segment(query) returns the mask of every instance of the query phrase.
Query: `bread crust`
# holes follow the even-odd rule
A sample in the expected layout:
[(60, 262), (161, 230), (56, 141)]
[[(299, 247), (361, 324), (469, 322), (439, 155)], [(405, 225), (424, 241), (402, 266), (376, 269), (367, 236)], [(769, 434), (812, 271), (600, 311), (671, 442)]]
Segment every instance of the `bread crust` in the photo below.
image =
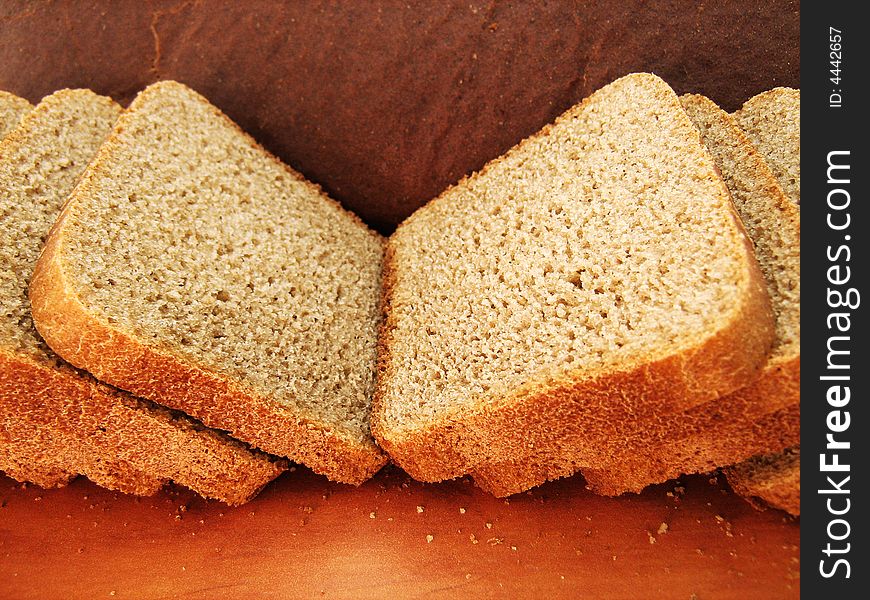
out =
[[(60, 487), (81, 473), (102, 487), (138, 495), (153, 495), (168, 481), (146, 473), (124, 461), (112, 457), (97, 445), (90, 443), (88, 432), (96, 432), (108, 414), (111, 401), (102, 402), (97, 389), (89, 389), (89, 384), (42, 364), (37, 359), (21, 355), (0, 346), (0, 417), (2, 424), (3, 455), (0, 459), (0, 467), (11, 477), (46, 487)], [(69, 472), (74, 467), (78, 472)]]
[(52, 487), (63, 484), (76, 474), (82, 474), (103, 487), (138, 495), (154, 495), (170, 478), (206, 497), (237, 505), (248, 501), (287, 467), (284, 462), (251, 452), (221, 434), (176, 420), (166, 410), (143, 405), (66, 366), (60, 368), (41, 360), (0, 348), (0, 416), (4, 425), (3, 436), (7, 455), (1, 466), (10, 476)]
[[(390, 304), (397, 276), (395, 236), (388, 240), (385, 259), (384, 296), (385, 317), (379, 338), (378, 386), (373, 405), (372, 429), (376, 439), (400, 467), (422, 481), (439, 481), (474, 472), (476, 466), (504, 462), (512, 468), (526, 468), (525, 458), (533, 452), (542, 458), (528, 478), (538, 483), (571, 473), (594, 460), (596, 446), (613, 435), (613, 423), (678, 412), (732, 392), (751, 382), (765, 362), (774, 337), (774, 320), (764, 279), (754, 256), (752, 245), (732, 205), (725, 184), (720, 182), (721, 193), (741, 243), (743, 267), (741, 301), (723, 321), (723, 327), (690, 346), (652, 356), (636, 357), (632, 363), (593, 370), (550, 374), (527, 382), (505, 397), (478, 399), (474, 404), (457, 409), (412, 432), (390, 431), (385, 426), (381, 383), (394, 376), (389, 367), (394, 325)], [(530, 138), (547, 135), (550, 129), (591, 100), (585, 101)], [(665, 84), (650, 74), (634, 74), (658, 88)], [(604, 424), (593, 432), (576, 427), (577, 423)], [(669, 101), (680, 107), (676, 95), (668, 88)], [(418, 212), (425, 211), (447, 193), (449, 189)], [(615, 403), (614, 390), (619, 390), (619, 401)], [(699, 135), (692, 125), (689, 135)]]
[(795, 448), (791, 448), (778, 455), (761, 457), (772, 462), (764, 467), (759, 468), (757, 459), (746, 461), (725, 470), (727, 479), (734, 492), (744, 497), (757, 508), (763, 508), (755, 500), (759, 500), (768, 505), (785, 511), (794, 516), (800, 516), (800, 447), (798, 443)]
[[(292, 413), (274, 401), (231, 379), (166, 350), (156, 348), (90, 313), (79, 299), (66, 273), (63, 252), (66, 219), (78, 196), (89, 194), (89, 177), (87, 173), (74, 191), (49, 235), (42, 255), (37, 263), (29, 291), (34, 322), (39, 332), (51, 348), (70, 363), (91, 373), (98, 379), (142, 397), (189, 414), (211, 427), (228, 430), (230, 434), (267, 452), (300, 462), (334, 481), (359, 485), (376, 473), (389, 460), (374, 443), (366, 444), (346, 433)], [(111, 134), (89, 168), (92, 177), (102, 172), (104, 161), (117, 139)], [(322, 195), (320, 188), (304, 179), (299, 173), (284, 165), (288, 174)], [(257, 143), (219, 110), (211, 109), (252, 143)], [(365, 227), (357, 216), (350, 214), (355, 224)], [(182, 86), (175, 82), (161, 82), (162, 86)], [(380, 236), (366, 227), (367, 232), (381, 240)], [(123, 117), (116, 127), (123, 127)], [(338, 207), (336, 201), (323, 197)], [(263, 150), (273, 160), (278, 160)]]

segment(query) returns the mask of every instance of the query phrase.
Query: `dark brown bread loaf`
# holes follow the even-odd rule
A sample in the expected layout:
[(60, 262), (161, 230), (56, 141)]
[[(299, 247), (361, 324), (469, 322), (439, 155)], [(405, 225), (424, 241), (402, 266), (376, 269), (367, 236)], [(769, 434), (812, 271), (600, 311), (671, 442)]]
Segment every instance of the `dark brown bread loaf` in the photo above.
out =
[(271, 150), (372, 224), (386, 231), (447, 186), (503, 152), (606, 83), (632, 71), (652, 71), (668, 81), (677, 92), (701, 92), (730, 112), (751, 96), (774, 86), (800, 87), (799, 0), (698, 2), (688, 0), (520, 3), (486, 3), (475, 0), (350, 2), (311, 1), (294, 3), (157, 0), (122, 0), (111, 3), (14, 0), (0, 3), (0, 86), (34, 101), (62, 87), (89, 87), (125, 103), (146, 85), (159, 79), (176, 79), (197, 89)]

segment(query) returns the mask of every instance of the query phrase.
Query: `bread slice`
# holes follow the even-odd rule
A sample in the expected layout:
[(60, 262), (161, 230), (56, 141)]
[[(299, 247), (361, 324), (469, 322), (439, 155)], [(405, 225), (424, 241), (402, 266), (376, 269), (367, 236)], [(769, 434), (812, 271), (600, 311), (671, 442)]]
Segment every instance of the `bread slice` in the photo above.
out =
[(98, 383), (92, 378), (66, 364), (45, 345), (32, 325), (26, 285), (39, 255), (43, 241), (69, 193), (122, 110), (110, 100), (86, 90), (64, 90), (46, 97), (0, 144), (0, 215), (0, 264), (0, 448), (0, 467), (11, 476), (49, 486), (60, 485), (80, 473), (101, 485), (131, 493), (152, 494), (169, 478), (206, 496), (236, 504), (245, 501), (283, 470), (283, 464), (261, 454), (253, 453), (230, 438)]
[(13, 129), (17, 126), (23, 116), (29, 112), (33, 107), (28, 101), (13, 94), (0, 90), (0, 141)]
[(183, 411), (262, 449), (300, 462), (336, 481), (360, 484), (387, 462), (370, 435), (368, 420), (375, 372), (383, 239), (258, 145), (201, 96), (179, 83), (166, 81), (149, 86), (131, 104), (71, 196), (39, 262), (30, 291), (36, 325), (48, 344), (61, 356), (105, 381), (135, 394)]
[[(752, 98), (734, 115), (745, 129), (747, 134), (755, 139), (768, 165), (779, 172), (779, 179), (791, 189), (790, 198), (796, 205), (800, 205), (800, 129), (799, 125), (800, 105), (800, 90), (778, 88)], [(774, 454), (768, 456), (762, 461), (764, 465), (764, 476), (757, 479), (760, 485), (754, 486), (750, 482), (754, 480), (745, 476), (746, 484), (733, 486), (739, 494), (744, 490), (763, 499), (767, 496), (773, 499), (772, 504), (799, 516), (800, 479), (799, 475), (800, 461), (798, 446), (797, 452), (787, 450), (782, 457)], [(757, 469), (757, 461), (750, 461), (732, 467), (731, 473), (754, 473)], [(761, 490), (762, 493), (754, 494), (753, 490)]]
[(800, 90), (780, 87), (757, 95), (749, 100), (733, 115), (737, 123), (745, 132), (765, 158), (784, 191), (796, 204), (800, 205)]
[(800, 516), (800, 445), (783, 452), (771, 455), (755, 457), (725, 470), (728, 481), (734, 491), (750, 500), (758, 499), (774, 507), (785, 511), (795, 516)]
[(800, 209), (786, 197), (763, 158), (730, 116), (704, 96), (686, 95), (681, 97), (682, 105), (699, 130), (730, 192), (735, 206), (755, 247), (755, 252), (766, 281), (776, 319), (776, 337), (766, 365), (753, 383), (727, 396), (674, 417), (647, 424), (642, 431), (609, 445), (594, 466), (583, 471), (590, 488), (600, 493), (615, 495), (628, 491), (638, 492), (645, 487), (683, 474), (707, 472), (745, 459), (757, 454), (769, 454), (800, 442)]
[[(44, 450), (37, 444), (32, 444), (28, 450), (19, 455), (4, 443), (0, 448), (0, 469), (16, 480), (31, 482), (46, 488), (57, 487), (65, 485), (77, 475), (68, 472), (58, 465), (57, 457), (48, 454), (44, 459), (37, 459)], [(0, 90), (0, 142), (11, 131), (15, 129), (21, 120), (33, 107), (28, 101), (13, 94)], [(21, 460), (23, 456), (27, 456), (27, 460)]]
[(530, 486), (595, 463), (599, 446), (629, 424), (684, 410), (745, 386), (762, 366), (773, 339), (773, 316), (761, 273), (717, 169), (673, 91), (653, 74), (634, 74), (615, 81), (561, 116), (556, 122), (448, 190), (402, 224), (388, 242), (385, 271), (386, 312), (373, 417), (374, 434), (395, 461), (417, 479), (432, 481), (454, 477), (494, 462), (508, 466)]

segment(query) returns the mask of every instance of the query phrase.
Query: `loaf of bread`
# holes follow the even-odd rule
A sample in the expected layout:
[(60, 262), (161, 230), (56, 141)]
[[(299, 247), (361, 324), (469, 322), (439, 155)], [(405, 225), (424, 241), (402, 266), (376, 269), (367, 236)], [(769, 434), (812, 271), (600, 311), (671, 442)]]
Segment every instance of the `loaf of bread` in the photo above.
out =
[(405, 1), (354, 2), (249, 0), (245, 2), (143, 0), (118, 3), (53, 3), (16, 0), (0, 6), (0, 86), (34, 101), (62, 87), (89, 87), (127, 104), (147, 84), (171, 78), (196, 88), (273, 152), (312, 179), (370, 224), (388, 231), (447, 186), (502, 153), (608, 82), (634, 71), (654, 71), (680, 92), (703, 93), (730, 112), (751, 96), (774, 86), (800, 86), (800, 0), (704, 2), (630, 0), (484, 3), (477, 0)]
[(800, 516), (800, 445), (783, 452), (769, 455), (755, 457), (725, 470), (728, 481), (734, 491), (752, 501), (758, 500), (796, 516)]
[(800, 90), (780, 87), (759, 94), (748, 100), (734, 115), (735, 120), (763, 155), (783, 189), (796, 205), (800, 205)]
[(47, 97), (0, 143), (0, 215), (0, 347), (0, 468), (12, 477), (50, 487), (63, 484), (79, 473), (108, 488), (144, 495), (153, 493), (170, 479), (204, 495), (236, 505), (248, 499), (283, 470), (283, 463), (251, 451), (224, 435), (97, 383), (93, 378), (67, 365), (45, 345), (33, 327), (26, 286), (49, 230), (73, 186), (116, 121), (121, 108), (108, 99), (84, 90), (64, 90)]
[(265, 151), (199, 94), (176, 82), (160, 82), (143, 91), (124, 114), (71, 195), (48, 240), (30, 289), (34, 321), (45, 340), (62, 358), (113, 385), (188, 414), (270, 453), (291, 458), (336, 481), (360, 484), (387, 462), (369, 432), (369, 413), (374, 382), (381, 285), (382, 238), (300, 176)]
[(526, 488), (597, 463), (601, 446), (637, 424), (685, 411), (748, 385), (763, 366), (774, 337), (774, 320), (763, 276), (716, 167), (674, 92), (656, 76), (635, 73), (604, 87), (548, 127), (434, 200), (401, 225), (388, 242), (385, 270), (385, 315), (373, 423), (373, 433), (394, 460), (415, 478), (433, 482), (490, 467), (510, 475)]

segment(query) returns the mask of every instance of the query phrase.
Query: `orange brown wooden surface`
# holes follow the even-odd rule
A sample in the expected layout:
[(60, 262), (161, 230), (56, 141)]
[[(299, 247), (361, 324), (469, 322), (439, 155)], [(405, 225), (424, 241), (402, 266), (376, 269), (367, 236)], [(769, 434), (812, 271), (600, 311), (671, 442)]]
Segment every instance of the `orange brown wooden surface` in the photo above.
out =
[(80, 478), (64, 489), (46, 490), (0, 478), (0, 598), (466, 598), (566, 598), (771, 599), (799, 597), (799, 522), (774, 509), (760, 512), (729, 491), (723, 477), (694, 477), (649, 488), (642, 494), (610, 499), (589, 494), (581, 477), (558, 481), (506, 500), (490, 497), (466, 479), (442, 484), (420, 484), (390, 466), (360, 489), (333, 483), (302, 468), (282, 476), (250, 504), (234, 509), (204, 500), (183, 489), (169, 489), (152, 498), (136, 498), (103, 490)]

